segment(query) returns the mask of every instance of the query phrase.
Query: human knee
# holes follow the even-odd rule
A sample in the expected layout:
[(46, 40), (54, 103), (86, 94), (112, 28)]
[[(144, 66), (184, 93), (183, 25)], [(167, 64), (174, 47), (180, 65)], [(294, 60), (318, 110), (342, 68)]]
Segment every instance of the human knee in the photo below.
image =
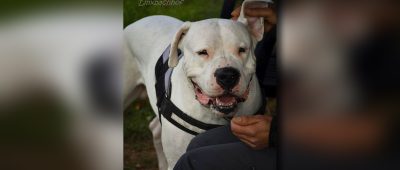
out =
[(191, 157), (190, 159), (192, 152), (185, 152), (187, 153), (183, 154), (175, 165), (174, 170), (188, 170), (193, 169), (193, 164), (192, 166)]
[(203, 135), (199, 134), (201, 135), (199, 135), (192, 139), (187, 148), (187, 151), (191, 151), (191, 150), (199, 148), (207, 145), (206, 140), (204, 140)]

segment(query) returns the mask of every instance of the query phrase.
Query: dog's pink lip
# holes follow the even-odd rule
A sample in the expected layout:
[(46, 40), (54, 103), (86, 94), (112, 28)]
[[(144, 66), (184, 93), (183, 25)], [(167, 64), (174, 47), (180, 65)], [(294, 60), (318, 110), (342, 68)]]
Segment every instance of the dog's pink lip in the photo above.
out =
[(248, 95), (249, 89), (247, 89), (245, 93), (241, 96), (237, 96), (231, 93), (225, 93), (221, 95), (217, 96), (210, 96), (206, 95), (200, 87), (193, 81), (192, 82), (194, 89), (196, 98), (202, 105), (206, 106), (210, 106), (212, 105), (217, 107), (228, 108), (235, 108), (238, 103), (243, 102), (246, 100)]

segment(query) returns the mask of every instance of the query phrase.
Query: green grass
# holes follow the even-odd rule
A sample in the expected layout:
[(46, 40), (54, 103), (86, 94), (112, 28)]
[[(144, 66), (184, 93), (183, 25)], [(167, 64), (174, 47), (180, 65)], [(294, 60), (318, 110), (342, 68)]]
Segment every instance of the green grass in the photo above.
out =
[(149, 102), (147, 100), (145, 101), (136, 101), (125, 111), (124, 116), (124, 136), (125, 140), (141, 140), (146, 139), (149, 137), (151, 137), (151, 133), (148, 129), (148, 125), (155, 115), (150, 106)]
[(147, 99), (133, 102), (125, 111), (124, 114), (124, 169), (128, 170), (143, 169), (157, 169), (157, 163), (156, 156), (152, 142), (152, 136), (148, 126), (150, 122), (155, 116)]

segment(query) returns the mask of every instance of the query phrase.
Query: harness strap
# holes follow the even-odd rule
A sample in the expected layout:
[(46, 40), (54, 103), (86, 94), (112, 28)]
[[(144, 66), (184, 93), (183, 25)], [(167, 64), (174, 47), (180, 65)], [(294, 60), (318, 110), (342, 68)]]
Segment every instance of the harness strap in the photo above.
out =
[[(156, 92), (157, 102), (156, 104), (158, 109), (159, 117), (161, 117), (162, 110), (161, 109), (162, 103), (164, 96), (166, 96), (164, 80), (165, 80), (165, 75), (164, 73), (169, 69), (168, 64), (165, 64), (163, 60), (163, 57), (159, 57), (161, 58), (157, 61), (155, 68), (155, 73), (156, 81), (155, 88)], [(160, 122), (161, 124), (161, 120), (160, 118)]]
[[(171, 108), (171, 105), (165, 104), (163, 104), (161, 109), (161, 113), (160, 117), (162, 114), (164, 118), (176, 127), (186, 132), (195, 136), (199, 134), (199, 133), (190, 129), (189, 129), (182, 125), (172, 118), (172, 114), (176, 113), (180, 113), (178, 112), (174, 112), (175, 108)], [(169, 101), (167, 99), (163, 101)], [(161, 122), (161, 117), (160, 120)], [(175, 106), (174, 104), (173, 106)]]
[[(172, 114), (174, 114), (181, 119), (191, 125), (200, 129), (205, 130), (209, 130), (218, 127), (222, 126), (223, 125), (212, 124), (208, 124), (195, 119), (186, 114), (182, 111), (170, 100), (166, 98), (165, 99), (163, 105), (165, 108), (164, 107), (164, 112), (162, 112), (162, 114), (167, 120), (172, 119)], [(187, 131), (181, 128), (179, 128), (185, 131)], [(188, 130), (190, 130), (186, 128), (186, 127), (184, 128)], [(196, 135), (198, 134), (197, 132)]]

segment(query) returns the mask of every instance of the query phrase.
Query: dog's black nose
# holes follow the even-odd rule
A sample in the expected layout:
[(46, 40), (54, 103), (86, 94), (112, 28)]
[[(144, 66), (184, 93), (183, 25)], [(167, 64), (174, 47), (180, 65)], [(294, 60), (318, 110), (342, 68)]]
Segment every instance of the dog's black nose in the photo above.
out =
[(223, 88), (226, 90), (231, 90), (239, 81), (240, 76), (240, 72), (236, 69), (232, 67), (223, 67), (225, 68), (220, 68), (216, 70), (214, 75), (216, 78), (217, 83)]

